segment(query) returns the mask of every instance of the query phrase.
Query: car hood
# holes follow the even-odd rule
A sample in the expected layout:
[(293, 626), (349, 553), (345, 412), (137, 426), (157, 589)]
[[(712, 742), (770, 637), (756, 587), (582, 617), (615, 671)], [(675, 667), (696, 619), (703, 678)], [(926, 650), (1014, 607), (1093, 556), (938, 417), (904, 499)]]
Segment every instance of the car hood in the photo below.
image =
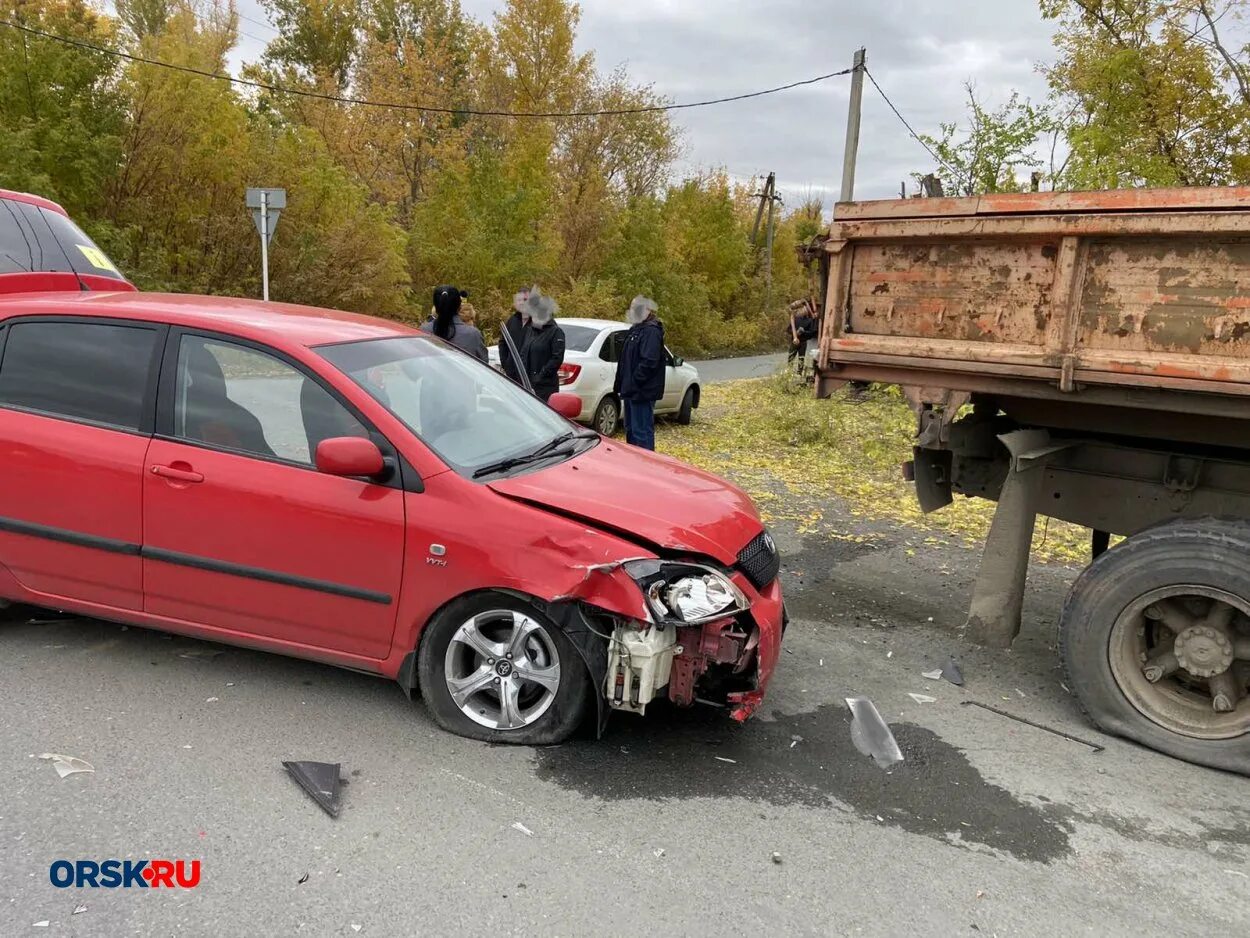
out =
[(670, 458), (606, 439), (583, 454), (552, 467), (513, 478), (497, 480), (488, 485), (494, 492), (569, 515), (622, 536), (660, 548), (708, 556), (727, 566), (735, 563), (738, 552), (764, 528), (751, 499), (739, 488), (711, 474)]

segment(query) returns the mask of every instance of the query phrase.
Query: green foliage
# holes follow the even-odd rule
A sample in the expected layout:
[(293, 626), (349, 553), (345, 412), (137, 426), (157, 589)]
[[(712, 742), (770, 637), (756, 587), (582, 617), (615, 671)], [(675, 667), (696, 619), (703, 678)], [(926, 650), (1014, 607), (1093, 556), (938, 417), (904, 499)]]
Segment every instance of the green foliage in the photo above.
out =
[[(262, 0), (279, 33), (245, 73), (273, 84), (374, 100), (436, 104), (455, 113), (378, 108), (266, 91), (241, 93), (229, 84), (0, 30), (0, 186), (35, 191), (63, 202), (140, 288), (256, 296), (261, 288), (257, 239), (242, 197), (247, 186), (286, 187), (289, 201), (270, 250), (273, 299), (423, 319), (432, 285), (453, 282), (470, 291), (487, 332), (509, 313), (513, 291), (536, 282), (560, 301), (563, 315), (620, 319), (634, 294), (656, 299), (672, 345), (683, 354), (751, 349), (781, 342), (785, 303), (808, 288), (793, 248), (821, 225), (819, 207), (778, 220), (770, 264), (748, 237), (757, 202), (720, 172), (673, 182), (669, 175), (680, 148), (679, 134), (664, 112), (616, 114), (557, 121), (472, 117), (455, 110), (617, 110), (660, 105), (664, 99), (620, 69), (604, 75), (576, 45), (580, 8), (568, 0), (509, 0), (489, 24), (475, 22), (452, 0)], [(4, 13), (53, 32), (199, 70), (224, 72), (239, 30), (231, 0), (117, 0), (115, 20), (78, 0), (0, 0)]]
[(1039, 171), (1042, 164), (1036, 153), (1039, 137), (1050, 127), (1050, 118), (1045, 110), (1020, 99), (1014, 91), (1005, 103), (990, 111), (978, 97), (972, 83), (965, 85), (968, 99), (968, 126), (962, 129), (955, 123), (942, 123), (940, 136), (920, 135), (944, 164), (938, 170), (946, 195), (970, 195), (983, 193), (1020, 191), (1022, 187), (1021, 172)]

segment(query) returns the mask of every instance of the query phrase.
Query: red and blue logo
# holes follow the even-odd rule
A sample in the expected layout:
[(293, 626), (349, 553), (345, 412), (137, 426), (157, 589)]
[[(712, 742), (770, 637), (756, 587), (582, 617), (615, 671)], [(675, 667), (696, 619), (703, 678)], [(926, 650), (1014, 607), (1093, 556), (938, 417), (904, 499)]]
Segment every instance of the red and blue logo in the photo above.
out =
[(49, 876), (52, 885), (59, 888), (77, 887), (110, 888), (195, 888), (200, 884), (201, 860), (177, 860), (153, 859), (140, 861), (109, 859), (101, 861), (87, 860), (62, 860), (53, 861), (50, 867)]

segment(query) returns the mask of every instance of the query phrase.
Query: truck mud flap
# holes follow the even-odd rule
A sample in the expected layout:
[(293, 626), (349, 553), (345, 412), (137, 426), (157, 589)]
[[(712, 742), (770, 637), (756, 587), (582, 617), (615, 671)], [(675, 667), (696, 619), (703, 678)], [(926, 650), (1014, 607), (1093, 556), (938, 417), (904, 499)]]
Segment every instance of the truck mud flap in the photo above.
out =
[(914, 475), (917, 499), (923, 511), (929, 513), (944, 507), (952, 502), (952, 474), (953, 454), (948, 450), (931, 450), (917, 447), (913, 449), (914, 455)]

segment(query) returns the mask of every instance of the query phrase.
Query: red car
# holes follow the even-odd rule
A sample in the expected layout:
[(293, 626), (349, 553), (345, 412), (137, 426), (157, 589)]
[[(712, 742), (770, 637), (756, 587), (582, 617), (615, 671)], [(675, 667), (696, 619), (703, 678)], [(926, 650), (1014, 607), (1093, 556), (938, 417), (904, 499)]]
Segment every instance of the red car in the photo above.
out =
[(652, 699), (718, 701), (741, 721), (757, 706), (777, 662), (785, 620), (775, 546), (743, 491), (707, 473), (582, 429), (470, 356), (401, 324), (340, 312), (239, 299), (137, 293), (57, 206), (28, 196), (0, 192), (0, 529), (0, 598), (301, 657), (386, 676), (421, 694), (441, 726), (466, 736), (499, 742), (550, 743), (565, 739), (589, 716), (601, 727), (613, 708), (641, 713)]

